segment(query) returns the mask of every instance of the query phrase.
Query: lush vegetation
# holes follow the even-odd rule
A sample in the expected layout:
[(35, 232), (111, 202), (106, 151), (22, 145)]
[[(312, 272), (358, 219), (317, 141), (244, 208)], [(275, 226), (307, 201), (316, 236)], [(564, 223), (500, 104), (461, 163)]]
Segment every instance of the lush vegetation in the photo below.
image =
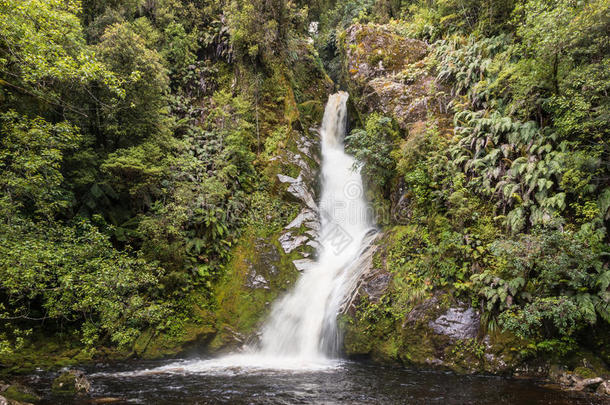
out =
[[(507, 330), (543, 349), (565, 353), (587, 339), (592, 329), (605, 330), (610, 320), (610, 285), (608, 221), (610, 217), (608, 101), (608, 33), (610, 5), (607, 1), (473, 1), (445, 0), (433, 1), (357, 3), (363, 7), (355, 20), (366, 23), (385, 23), (384, 28), (404, 37), (420, 38), (432, 46), (424, 61), (405, 67), (398, 75), (408, 80), (414, 70), (432, 75), (438, 85), (431, 95), (450, 102), (439, 113), (430, 109), (426, 123), (413, 123), (397, 140), (381, 133), (384, 121), (375, 113), (369, 115), (362, 129), (354, 129), (347, 142), (370, 168), (364, 172), (372, 185), (385, 184), (384, 195), (390, 195), (400, 188), (406, 190), (409, 203), (401, 218), (390, 220), (410, 225), (394, 229), (386, 259), (394, 277), (394, 291), (388, 296), (386, 316), (401, 318), (416, 304), (440, 287), (482, 309), (488, 330)], [(341, 2), (343, 10), (353, 9), (354, 2)], [(400, 119), (389, 115), (385, 120)]]
[(292, 2), (196, 1), (169, 0), (157, 1), (1, 0), (0, 5), (0, 315), (0, 354), (19, 353), (25, 342), (58, 334), (89, 349), (100, 345), (131, 348), (143, 331), (179, 335), (184, 323), (201, 317), (201, 310), (214, 308), (213, 286), (224, 274), (235, 244), (252, 215), (250, 207), (263, 212), (279, 203), (271, 197), (274, 174), (265, 175), (266, 163), (278, 152), (280, 139), (264, 151), (271, 133), (288, 136), (299, 111), (284, 112), (280, 96), (293, 88), (302, 103), (307, 83), (299, 85), (284, 66), (306, 56), (315, 65), (315, 58), (302, 37), (308, 10)]
[[(278, 171), (297, 176), (275, 158), (296, 135), (317, 124), (328, 89), (326, 71), (340, 87), (351, 85), (343, 60), (346, 29), (353, 23), (380, 24), (398, 38), (418, 38), (429, 45), (426, 57), (397, 73), (402, 83), (414, 83), (420, 75), (430, 75), (439, 109), (430, 107), (425, 120), (405, 126), (381, 108), (357, 112), (345, 145), (361, 163), (376, 207), (393, 211), (379, 218), (388, 235), (384, 259), (393, 277), (391, 292), (364, 315), (379, 323), (398, 322), (417, 304), (442, 289), (482, 310), (487, 330), (503, 330), (531, 342), (536, 351), (564, 353), (586, 343), (590, 330), (607, 328), (610, 318), (609, 222), (610, 218), (610, 41), (610, 2), (606, 0), (412, 0), (262, 1), (222, 0), (0, 0), (0, 355), (11, 356), (30, 343), (58, 335), (88, 349), (100, 346), (131, 348), (144, 333), (178, 335), (188, 321), (207, 322), (205, 312), (235, 317), (250, 330), (257, 322), (248, 312), (278, 293), (274, 290), (252, 305), (249, 297), (239, 297), (247, 256), (256, 254), (253, 239), (269, 239), (299, 211), (280, 194), (274, 178)], [(382, 66), (394, 55), (371, 55)], [(269, 264), (265, 258), (253, 262), (261, 269)], [(317, 32), (308, 24), (319, 21)]]

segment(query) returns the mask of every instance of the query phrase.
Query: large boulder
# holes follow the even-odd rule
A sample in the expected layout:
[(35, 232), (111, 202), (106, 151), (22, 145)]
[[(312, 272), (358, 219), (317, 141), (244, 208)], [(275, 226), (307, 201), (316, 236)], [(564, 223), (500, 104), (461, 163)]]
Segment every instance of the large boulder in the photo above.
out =
[(394, 118), (402, 129), (408, 129), (413, 123), (425, 121), (430, 112), (443, 113), (445, 109), (446, 89), (436, 81), (424, 59), (428, 52), (428, 45), (421, 41), (404, 37), (394, 33), (391, 26), (354, 24), (346, 30), (344, 47), (345, 63), (345, 73), (352, 94), (359, 95), (354, 97), (356, 108), (359, 112), (367, 114), (374, 111), (379, 111)]
[(455, 339), (472, 339), (477, 337), (480, 326), (480, 316), (478, 312), (471, 307), (461, 306), (451, 308), (434, 320), (429, 322), (429, 325), (435, 333), (445, 335)]
[(347, 29), (345, 35), (346, 67), (350, 76), (358, 85), (365, 86), (371, 79), (399, 73), (407, 66), (424, 58), (428, 50), (428, 46), (424, 42), (414, 39), (405, 38), (394, 33), (390, 26), (368, 24), (370, 25), (354, 24)]

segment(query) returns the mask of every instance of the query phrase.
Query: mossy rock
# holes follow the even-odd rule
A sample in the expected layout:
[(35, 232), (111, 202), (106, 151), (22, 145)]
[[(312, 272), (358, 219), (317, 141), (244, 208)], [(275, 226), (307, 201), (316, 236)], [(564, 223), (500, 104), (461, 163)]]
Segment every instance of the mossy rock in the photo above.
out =
[(53, 381), (51, 389), (54, 395), (63, 396), (70, 396), (86, 394), (90, 391), (91, 385), (83, 372), (76, 370), (70, 370), (61, 374)]
[(243, 235), (234, 251), (233, 258), (223, 279), (215, 288), (217, 322), (216, 327), (218, 332), (211, 342), (210, 350), (218, 350), (241, 343), (250, 336), (254, 334), (271, 308), (271, 303), (277, 298), (279, 294), (292, 286), (297, 279), (299, 274), (291, 261), (300, 258), (298, 251), (285, 254), (277, 241), (279, 233), (277, 232), (265, 237), (259, 237), (258, 234), (266, 234), (265, 230), (249, 228)]
[(2, 394), (2, 395), (8, 399), (20, 402), (29, 403), (37, 403), (41, 398), (33, 390), (18, 383), (16, 383), (9, 386)]
[(156, 359), (173, 356), (193, 350), (204, 350), (209, 341), (214, 337), (216, 330), (213, 324), (214, 320), (211, 316), (209, 319), (200, 323), (195, 323), (191, 322), (182, 326), (180, 333), (176, 335), (165, 333), (157, 333), (153, 330), (147, 330), (136, 340), (133, 349), (138, 357), (144, 359)]
[(599, 377), (598, 376), (598, 374), (593, 370), (587, 367), (578, 367), (573, 370), (573, 374), (586, 379)]

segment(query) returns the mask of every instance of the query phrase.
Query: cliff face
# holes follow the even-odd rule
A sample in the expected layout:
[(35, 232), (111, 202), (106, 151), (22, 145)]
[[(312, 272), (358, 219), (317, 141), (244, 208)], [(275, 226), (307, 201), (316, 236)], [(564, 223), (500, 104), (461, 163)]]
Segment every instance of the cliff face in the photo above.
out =
[(376, 111), (393, 117), (403, 130), (407, 130), (412, 124), (424, 121), (429, 113), (439, 113), (442, 95), (424, 60), (430, 51), (427, 44), (419, 40), (402, 37), (393, 32), (390, 27), (379, 25), (367, 25), (355, 24), (346, 29), (343, 40), (344, 73), (347, 77), (346, 81), (355, 99), (354, 103), (360, 114), (367, 114)]
[[(566, 356), (547, 355), (530, 340), (518, 337), (494, 324), (481, 301), (480, 291), (468, 274), (479, 274), (497, 263), (484, 258), (485, 243), (491, 244), (501, 238), (502, 229), (494, 223), (492, 204), (478, 200), (466, 192), (459, 176), (446, 180), (434, 178), (429, 164), (447, 165), (447, 148), (454, 136), (454, 110), (447, 106), (463, 101), (446, 82), (438, 79), (438, 66), (433, 47), (421, 41), (404, 37), (392, 25), (367, 25), (355, 24), (347, 28), (339, 39), (343, 61), (343, 81), (348, 87), (359, 125), (363, 125), (371, 114), (381, 114), (395, 121), (400, 129), (400, 139), (393, 141), (394, 176), (378, 198), (389, 201), (391, 215), (386, 216), (384, 231), (356, 289), (348, 300), (350, 304), (340, 317), (344, 335), (344, 351), (349, 356), (367, 356), (379, 361), (419, 367), (448, 369), (462, 373), (488, 373), (547, 377), (566, 386), (586, 386), (578, 372), (579, 364), (587, 363), (592, 375), (608, 378), (608, 372), (603, 360), (604, 349), (594, 354), (582, 345)], [(435, 201), (421, 190), (422, 178), (437, 196), (442, 196), (441, 181), (451, 183), (447, 206), (422, 211), (420, 201)], [(563, 367), (552, 366), (562, 361)]]
[(238, 243), (235, 248), (225, 276), (216, 287), (215, 334), (209, 348), (214, 351), (227, 350), (256, 339), (256, 334), (269, 311), (274, 300), (293, 285), (301, 272), (309, 266), (316, 248), (316, 242), (319, 229), (318, 202), (318, 174), (320, 161), (319, 136), (317, 130), (322, 118), (326, 99), (333, 89), (333, 84), (318, 63), (310, 45), (303, 45), (298, 62), (289, 69), (280, 67), (272, 81), (281, 96), (281, 103), (267, 105), (269, 115), (276, 116), (266, 124), (275, 131), (266, 142), (267, 151), (259, 163), (271, 190), (268, 200), (269, 204), (262, 204), (260, 210), (255, 209)]

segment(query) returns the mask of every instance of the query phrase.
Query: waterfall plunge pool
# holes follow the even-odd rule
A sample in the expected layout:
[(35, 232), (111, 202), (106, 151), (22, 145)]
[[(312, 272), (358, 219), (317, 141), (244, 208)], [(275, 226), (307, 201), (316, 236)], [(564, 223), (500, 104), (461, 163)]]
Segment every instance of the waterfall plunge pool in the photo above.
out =
[[(262, 329), (260, 347), (246, 352), (213, 359), (186, 360), (169, 362), (143, 362), (96, 366), (88, 370), (92, 384), (91, 398), (60, 399), (47, 396), (45, 404), (117, 403), (122, 404), (406, 404), (594, 404), (596, 398), (545, 388), (533, 381), (476, 376), (460, 376), (448, 373), (417, 371), (334, 359), (340, 352), (340, 340), (336, 320), (344, 299), (355, 287), (363, 267), (360, 261), (376, 233), (367, 208), (362, 180), (354, 158), (346, 154), (343, 145), (346, 127), (348, 93), (339, 92), (329, 97), (320, 131), (322, 160), (321, 171), (322, 190), (319, 203), (320, 225), (319, 247), (316, 263), (301, 275), (293, 290), (274, 303), (273, 309)], [(52, 374), (31, 377), (46, 381), (33, 381), (31, 385), (50, 386)]]
[[(247, 366), (243, 358), (232, 364), (224, 358), (207, 360), (183, 360), (102, 364), (86, 369), (92, 385), (90, 397), (63, 399), (54, 397), (48, 392), (42, 403), (60, 405), (108, 403), (119, 404), (297, 404), (547, 404), (603, 404), (602, 399), (575, 392), (565, 392), (545, 387), (534, 380), (481, 376), (463, 376), (446, 372), (413, 370), (396, 367), (384, 367), (370, 363), (335, 360), (318, 364), (308, 363), (298, 367), (274, 369), (275, 364)], [(30, 377), (32, 385), (49, 386), (55, 374), (44, 373)]]

